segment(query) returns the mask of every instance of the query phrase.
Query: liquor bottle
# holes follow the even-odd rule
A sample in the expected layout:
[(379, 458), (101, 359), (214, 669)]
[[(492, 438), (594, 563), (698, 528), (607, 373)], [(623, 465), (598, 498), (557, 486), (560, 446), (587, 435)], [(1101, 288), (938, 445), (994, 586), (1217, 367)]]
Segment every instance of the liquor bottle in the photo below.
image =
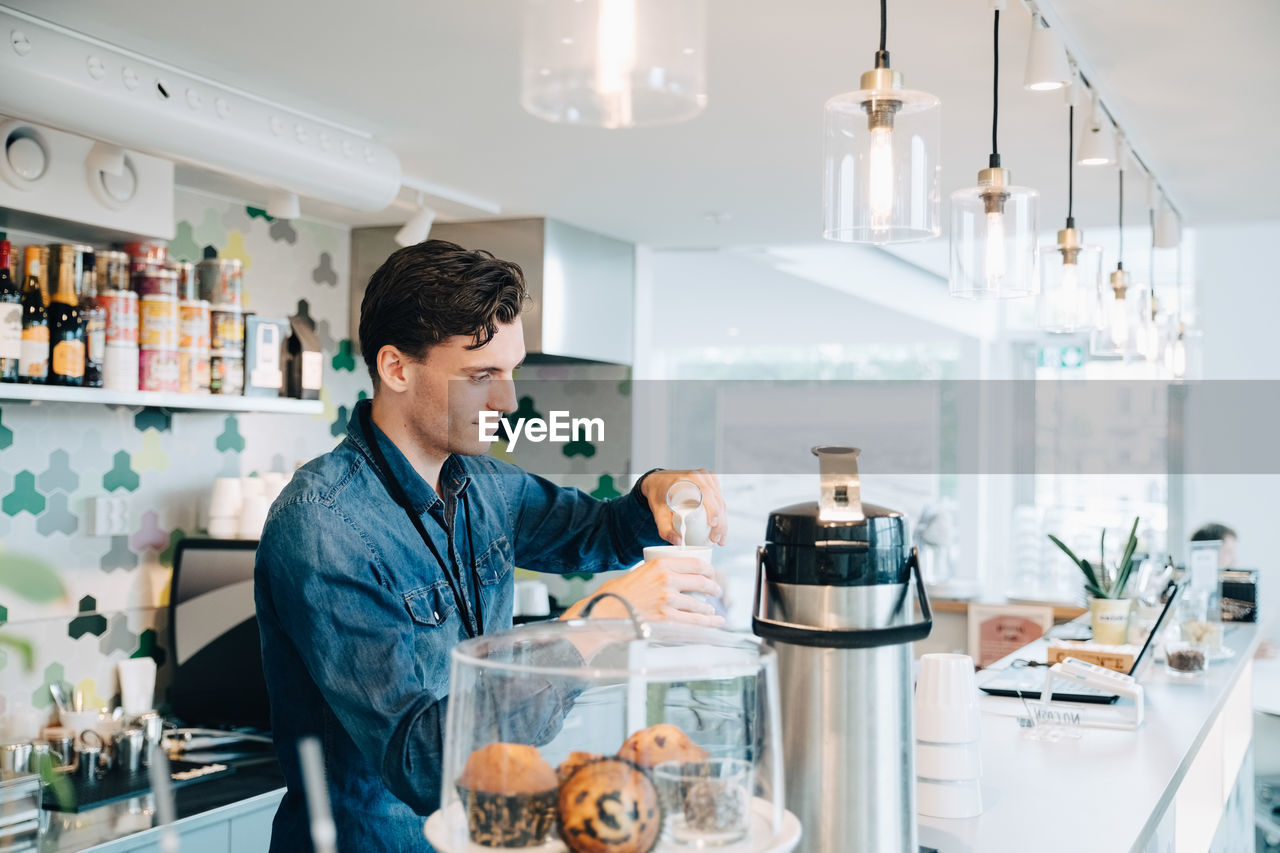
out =
[(12, 247), (9, 241), (0, 239), (0, 382), (17, 382), (21, 348), (22, 314), (21, 291), (10, 275), (10, 267)]
[(48, 384), (75, 386), (83, 386), (85, 371), (85, 325), (78, 308), (79, 300), (76, 283), (81, 269), (81, 259), (75, 247), (68, 245), (53, 246), (51, 261), (58, 274), (57, 288), (48, 309), (48, 321), (51, 350)]
[(78, 308), (85, 327), (84, 335), (86, 356), (84, 383), (85, 387), (101, 388), (103, 384), (103, 362), (105, 355), (106, 311), (98, 302), (97, 274), (94, 254), (86, 252), (83, 256), (83, 279)]
[(47, 378), (49, 364), (50, 344), (49, 328), (41, 283), (41, 248), (29, 245), (24, 252), (24, 271), (26, 276), (22, 297), (22, 321), (19, 381), (23, 383), (44, 383)]

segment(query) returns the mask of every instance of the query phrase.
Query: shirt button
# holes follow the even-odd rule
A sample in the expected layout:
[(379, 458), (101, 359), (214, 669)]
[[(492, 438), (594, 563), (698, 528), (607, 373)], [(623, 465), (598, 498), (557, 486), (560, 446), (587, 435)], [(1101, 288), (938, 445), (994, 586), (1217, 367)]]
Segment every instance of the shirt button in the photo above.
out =
[(438, 621), (440, 618), (438, 611), (434, 611), (436, 612), (433, 612), (433, 617)]

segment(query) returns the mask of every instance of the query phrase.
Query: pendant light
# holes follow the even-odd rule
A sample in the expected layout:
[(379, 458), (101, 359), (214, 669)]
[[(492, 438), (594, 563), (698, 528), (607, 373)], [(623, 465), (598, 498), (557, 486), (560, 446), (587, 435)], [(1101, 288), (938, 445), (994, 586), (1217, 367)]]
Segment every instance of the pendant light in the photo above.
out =
[(887, 1), (880, 0), (880, 39), (873, 69), (860, 75), (860, 89), (834, 96), (826, 102), (824, 113), (824, 238), (837, 242), (883, 244), (924, 240), (940, 235), (939, 196), (940, 99), (930, 94), (904, 88), (901, 75), (890, 68), (890, 56), (886, 48)]
[(1155, 230), (1156, 220), (1155, 205), (1156, 189), (1154, 176), (1148, 174), (1148, 217), (1152, 235), (1149, 251), (1148, 272), (1148, 287), (1146, 293), (1146, 304), (1141, 306), (1141, 310), (1136, 331), (1135, 347), (1138, 354), (1148, 362), (1159, 362), (1163, 355), (1164, 343), (1158, 312), (1159, 306), (1155, 285)]
[(1104, 117), (1100, 98), (1095, 92), (1090, 118), (1082, 133), (1078, 164), (1084, 166), (1098, 166), (1111, 165), (1117, 163), (1117, 143), (1110, 121)]
[(1177, 245), (1177, 301), (1173, 334), (1165, 350), (1165, 368), (1175, 379), (1183, 379), (1188, 368), (1188, 350), (1186, 338), (1186, 330), (1183, 320), (1183, 293), (1182, 278), (1183, 268), (1182, 264), (1183, 252), (1181, 244)]
[(1123, 266), (1124, 248), (1124, 167), (1118, 168), (1119, 202), (1118, 231), (1119, 248), (1116, 270), (1110, 274), (1110, 288), (1103, 289), (1101, 327), (1094, 331), (1091, 339), (1090, 354), (1095, 357), (1106, 358), (1123, 358), (1133, 349), (1131, 308), (1136, 292), (1129, 287), (1129, 277)]
[(1036, 290), (1038, 192), (1033, 189), (1012, 185), (1008, 170), (1002, 168), (998, 147), (999, 21), (1003, 0), (992, 2), (994, 13), (994, 34), (992, 146), (988, 167), (978, 173), (978, 186), (953, 192), (951, 196), (950, 267), (949, 289), (952, 296), (968, 298), (1005, 298), (1032, 295)]
[(1162, 194), (1156, 218), (1154, 233), (1154, 243), (1157, 248), (1165, 249), (1178, 247), (1181, 239), (1181, 225), (1177, 215)]
[(1073, 333), (1095, 329), (1098, 321), (1101, 277), (1101, 248), (1084, 244), (1082, 232), (1076, 228), (1073, 214), (1074, 162), (1074, 95), (1068, 98), (1068, 206), (1065, 228), (1057, 232), (1056, 244), (1042, 248), (1039, 268), (1041, 279), (1038, 318), (1038, 328), (1051, 333)]
[(533, 115), (552, 122), (616, 129), (678, 122), (697, 116), (706, 105), (706, 0), (525, 0), (522, 60), (522, 106)]

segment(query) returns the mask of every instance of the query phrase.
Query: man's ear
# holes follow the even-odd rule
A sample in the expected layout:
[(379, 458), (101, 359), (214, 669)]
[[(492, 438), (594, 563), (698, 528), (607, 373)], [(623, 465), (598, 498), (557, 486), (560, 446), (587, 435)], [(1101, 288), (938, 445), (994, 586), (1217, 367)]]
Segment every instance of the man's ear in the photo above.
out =
[(407, 387), (406, 367), (408, 360), (407, 356), (394, 345), (384, 345), (378, 352), (376, 363), (382, 387), (396, 393), (403, 392)]

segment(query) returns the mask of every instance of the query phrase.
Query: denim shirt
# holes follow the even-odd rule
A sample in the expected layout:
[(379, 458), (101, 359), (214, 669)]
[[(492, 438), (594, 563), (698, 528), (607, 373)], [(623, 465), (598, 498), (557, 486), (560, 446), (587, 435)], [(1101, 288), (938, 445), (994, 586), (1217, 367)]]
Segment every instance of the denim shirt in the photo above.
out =
[[(423, 835), (424, 817), (440, 807), (443, 738), (452, 646), (469, 636), (445, 575), (401, 506), (391, 498), (375, 465), (361, 423), (362, 400), (351, 417), (346, 438), (336, 449), (301, 468), (271, 508), (256, 555), (255, 596), (276, 749), (289, 787), (274, 820), (271, 851), (311, 850), (296, 744), (299, 738), (314, 734), (322, 744), (340, 851), (431, 850)], [(474, 556), (485, 633), (512, 627), (513, 566), (551, 573), (612, 571), (639, 562), (645, 545), (662, 543), (647, 504), (637, 490), (610, 501), (597, 500), (576, 489), (563, 488), (492, 457), (449, 457), (442, 468), (440, 496), (414, 470), (393, 443), (374, 425), (376, 440), (442, 558), (453, 564), (464, 595), (475, 601), (471, 567)]]

